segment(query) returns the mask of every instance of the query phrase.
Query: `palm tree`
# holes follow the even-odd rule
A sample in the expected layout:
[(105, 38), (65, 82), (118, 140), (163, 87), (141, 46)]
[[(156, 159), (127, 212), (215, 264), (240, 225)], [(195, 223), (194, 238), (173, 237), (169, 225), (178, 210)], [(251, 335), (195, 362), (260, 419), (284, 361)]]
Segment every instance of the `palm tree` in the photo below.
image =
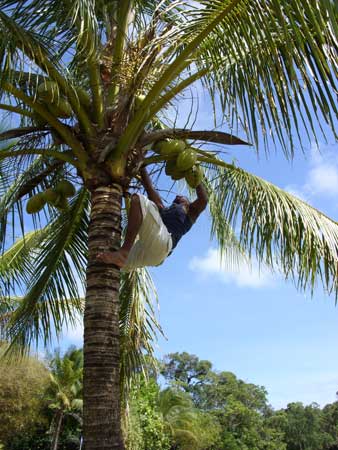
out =
[(68, 415), (74, 417), (82, 425), (82, 409), (83, 405), (82, 394), (83, 355), (81, 349), (70, 348), (62, 358), (57, 350), (50, 361), (51, 370), (50, 375), (50, 382), (46, 393), (49, 403), (48, 407), (53, 411), (53, 417), (51, 427), (51, 433), (52, 437), (51, 444), (51, 450), (57, 450), (60, 435), (62, 428), (63, 419)]
[[(86, 449), (124, 449), (120, 428), (120, 359), (134, 367), (143, 359), (120, 349), (119, 328), (119, 270), (97, 262), (94, 255), (106, 249), (114, 250), (120, 246), (122, 197), (131, 184), (139, 188), (139, 169), (142, 164), (150, 167), (155, 180), (161, 183), (160, 173), (171, 155), (152, 153), (154, 143), (167, 139), (180, 139), (192, 145), (197, 141), (198, 162), (205, 170), (204, 181), (209, 191), (212, 233), (218, 240), (221, 250), (234, 259), (244, 251), (295, 279), (300, 288), (313, 287), (318, 280), (326, 289), (337, 292), (338, 224), (298, 199), (227, 161), (220, 152), (213, 152), (211, 144), (234, 145), (247, 143), (231, 133), (240, 120), (248, 139), (257, 146), (261, 133), (267, 148), (269, 134), (291, 158), (295, 149), (294, 135), (299, 136), (300, 124), (304, 124), (309, 137), (316, 136), (316, 124), (323, 120), (333, 129), (337, 111), (335, 95), (337, 88), (337, 5), (330, 0), (273, 0), (249, 2), (245, 0), (115, 0), (26, 0), (20, 1), (0, 0), (0, 108), (14, 117), (15, 128), (0, 134), (0, 140), (11, 140), (11, 148), (0, 150), (0, 170), (3, 196), (0, 205), (0, 243), (5, 251), (0, 266), (3, 275), (2, 298), (8, 303), (8, 294), (27, 292), (16, 308), (10, 306), (5, 331), (15, 347), (27, 345), (42, 336), (46, 342), (51, 338), (51, 327), (58, 333), (67, 319), (72, 321), (81, 307), (78, 279), (86, 285), (84, 321), (84, 437)], [(203, 86), (229, 123), (230, 132), (176, 128), (172, 113), (182, 94), (196, 83)], [(28, 197), (55, 186), (64, 178), (77, 184), (77, 191), (70, 201), (58, 205), (61, 211), (49, 206), (33, 216), (35, 231), (8, 249), (11, 232), (25, 231), (23, 206)], [(124, 312), (123, 346), (126, 342), (136, 352), (148, 345), (151, 328), (136, 314), (132, 296)], [(146, 277), (143, 271), (122, 281), (130, 293), (140, 292), (147, 299), (140, 281)], [(130, 311), (142, 326), (136, 331), (132, 329), (130, 315)], [(232, 229), (239, 217), (241, 225), (238, 237)], [(12, 216), (15, 220), (13, 227), (7, 226)]]
[(174, 447), (172, 448), (178, 448), (183, 450), (188, 449), (194, 450), (199, 448), (198, 443), (198, 429), (197, 420), (199, 411), (194, 408), (193, 403), (188, 394), (171, 388), (167, 388), (159, 393), (158, 408), (162, 416), (163, 421), (171, 436)]

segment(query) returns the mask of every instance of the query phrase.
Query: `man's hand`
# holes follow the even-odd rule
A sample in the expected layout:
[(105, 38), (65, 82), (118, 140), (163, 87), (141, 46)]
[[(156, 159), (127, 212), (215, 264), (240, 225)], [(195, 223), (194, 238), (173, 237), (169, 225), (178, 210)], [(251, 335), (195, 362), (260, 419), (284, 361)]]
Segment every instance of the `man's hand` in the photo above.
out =
[(188, 213), (191, 219), (195, 222), (198, 217), (201, 213), (206, 207), (208, 202), (208, 195), (203, 183), (200, 183), (197, 187), (196, 189), (197, 199), (189, 205), (189, 209)]
[(162, 202), (162, 200), (158, 193), (154, 188), (150, 178), (147, 171), (145, 167), (143, 165), (140, 170), (141, 180), (142, 178), (142, 183), (147, 193), (149, 199), (154, 202), (159, 209), (165, 208)]

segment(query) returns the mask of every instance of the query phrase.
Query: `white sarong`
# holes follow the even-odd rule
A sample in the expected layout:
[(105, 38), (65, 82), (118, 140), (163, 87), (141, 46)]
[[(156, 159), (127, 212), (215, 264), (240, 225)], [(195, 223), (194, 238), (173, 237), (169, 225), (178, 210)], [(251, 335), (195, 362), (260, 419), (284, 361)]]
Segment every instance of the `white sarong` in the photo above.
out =
[(171, 251), (172, 247), (172, 240), (171, 236), (163, 222), (156, 204), (142, 194), (138, 194), (143, 218), (142, 224), (133, 246), (129, 254), (126, 265), (123, 270), (127, 272), (137, 268), (148, 266), (158, 266), (163, 262)]

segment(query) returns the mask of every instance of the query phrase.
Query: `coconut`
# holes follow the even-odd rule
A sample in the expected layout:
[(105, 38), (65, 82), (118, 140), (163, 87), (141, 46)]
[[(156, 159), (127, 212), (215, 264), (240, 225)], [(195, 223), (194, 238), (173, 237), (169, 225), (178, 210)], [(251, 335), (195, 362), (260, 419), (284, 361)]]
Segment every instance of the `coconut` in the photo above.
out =
[(185, 176), (185, 172), (181, 171), (180, 171), (176, 169), (171, 175), (172, 180), (179, 180), (184, 178)]
[(182, 152), (178, 155), (177, 162), (177, 168), (182, 171), (186, 171), (193, 167), (197, 160), (197, 154), (195, 150), (191, 148), (187, 148)]
[(72, 114), (72, 109), (70, 105), (66, 99), (60, 98), (57, 103), (48, 103), (47, 106), (49, 110), (54, 116), (64, 118), (69, 118)]
[(166, 162), (165, 171), (166, 175), (170, 176), (177, 170), (176, 163), (176, 159), (171, 159)]
[(59, 197), (58, 191), (57, 193), (55, 189), (49, 188), (43, 194), (43, 196), (46, 202), (52, 205), (55, 205)]
[(62, 196), (67, 197), (71, 197), (75, 195), (76, 191), (76, 190), (73, 184), (67, 180), (61, 180), (57, 185), (55, 189), (56, 192)]
[(77, 87), (76, 89), (80, 102), (85, 108), (89, 109), (91, 105), (91, 100), (90, 96), (85, 89), (81, 87)]
[(26, 206), (26, 210), (28, 214), (31, 214), (39, 212), (44, 206), (46, 202), (44, 198), (42, 193), (38, 193), (30, 198), (27, 203)]
[(33, 119), (37, 126), (40, 127), (44, 127), (46, 126), (48, 122), (47, 121), (44, 117), (39, 114), (35, 112), (33, 114)]
[(182, 140), (169, 140), (167, 141), (160, 141), (156, 143), (154, 147), (153, 147), (155, 151), (161, 155), (177, 155), (180, 153), (185, 149), (186, 145), (184, 141)]
[(56, 102), (59, 96), (59, 91), (57, 83), (53, 81), (48, 81), (41, 83), (38, 87), (37, 91), (37, 95), (39, 99), (44, 101), (45, 102)]
[(79, 102), (84, 108), (88, 110), (90, 108), (91, 104), (91, 99), (89, 95), (85, 89), (81, 87), (76, 87), (75, 89), (76, 93), (72, 91), (69, 95), (71, 99), (73, 99)]
[(201, 167), (195, 164), (192, 168), (185, 173), (185, 179), (188, 184), (191, 188), (195, 188), (202, 182), (203, 176), (203, 171)]
[(62, 211), (67, 210), (69, 206), (67, 198), (64, 196), (62, 196), (60, 195), (54, 205), (57, 208)]

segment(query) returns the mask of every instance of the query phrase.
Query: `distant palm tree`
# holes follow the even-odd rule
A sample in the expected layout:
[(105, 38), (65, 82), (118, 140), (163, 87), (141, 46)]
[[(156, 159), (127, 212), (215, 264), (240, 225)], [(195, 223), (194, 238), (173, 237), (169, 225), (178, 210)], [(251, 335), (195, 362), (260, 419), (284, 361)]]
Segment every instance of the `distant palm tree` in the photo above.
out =
[(73, 416), (82, 426), (83, 390), (83, 384), (82, 380), (83, 372), (83, 352), (79, 349), (69, 349), (62, 358), (59, 352), (55, 352), (50, 363), (51, 370), (50, 375), (50, 382), (46, 394), (49, 408), (53, 411), (53, 417), (51, 427), (51, 450), (57, 450), (63, 421), (66, 416)]
[[(99, 0), (0, 0), (0, 108), (14, 117), (15, 128), (0, 134), (0, 140), (14, 139), (12, 148), (0, 150), (0, 243), (5, 252), (0, 263), (3, 300), (12, 312), (6, 323), (6, 336), (14, 346), (25, 346), (41, 337), (48, 343), (54, 330), (60, 332), (66, 320), (72, 322), (82, 307), (78, 284), (86, 285), (84, 324), (84, 438), (86, 449), (123, 449), (120, 421), (120, 358), (133, 370), (138, 368), (144, 347), (151, 351), (150, 337), (155, 327), (145, 311), (145, 302), (134, 303), (140, 293), (143, 299), (150, 298), (141, 282), (147, 278), (144, 271), (122, 278), (122, 283), (133, 296), (124, 295), (124, 306), (119, 314), (120, 275), (117, 268), (101, 264), (94, 258), (98, 252), (119, 248), (121, 240), (122, 196), (131, 185), (140, 188), (139, 171), (142, 164), (150, 167), (159, 187), (164, 177), (159, 177), (171, 155), (153, 153), (155, 142), (176, 137), (196, 147), (198, 164), (205, 169), (204, 181), (208, 189), (212, 236), (216, 237), (222, 252), (234, 261), (245, 251), (267, 265), (279, 268), (302, 288), (313, 287), (318, 280), (330, 291), (337, 291), (337, 263), (338, 224), (320, 212), (269, 183), (241, 169), (213, 148), (212, 144), (246, 144), (231, 133), (241, 123), (246, 134), (257, 146), (261, 129), (267, 149), (269, 135), (291, 158), (295, 147), (294, 136), (300, 137), (300, 124), (304, 124), (308, 136), (317, 137), (316, 124), (325, 121), (335, 132), (337, 77), (337, 3), (329, 0), (196, 0)], [(202, 85), (230, 128), (230, 134), (213, 130), (191, 130), (192, 122), (183, 129), (177, 129), (171, 112), (194, 83)], [(24, 207), (27, 198), (54, 186), (63, 179), (75, 182), (78, 190), (61, 212), (51, 207), (45, 207), (42, 214), (33, 214), (33, 226), (40, 229), (8, 248), (12, 232), (27, 231)], [(12, 292), (25, 296), (16, 308), (7, 300)], [(132, 316), (140, 326), (134, 329)], [(239, 221), (239, 234), (234, 232)]]
[(159, 396), (158, 405), (159, 410), (163, 418), (163, 422), (168, 429), (175, 447), (184, 450), (193, 450), (199, 448), (197, 418), (199, 412), (194, 407), (193, 403), (189, 395), (181, 391), (175, 390), (168, 388), (160, 392)]

